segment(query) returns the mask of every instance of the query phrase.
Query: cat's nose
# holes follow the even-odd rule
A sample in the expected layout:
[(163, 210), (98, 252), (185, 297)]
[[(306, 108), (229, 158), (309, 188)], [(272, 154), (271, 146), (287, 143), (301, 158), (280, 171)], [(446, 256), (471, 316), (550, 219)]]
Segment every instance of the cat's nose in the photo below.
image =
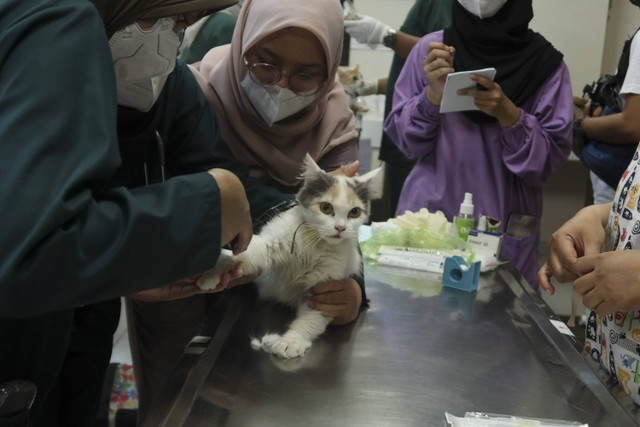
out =
[(338, 232), (343, 232), (346, 228), (344, 226), (336, 225), (335, 228)]

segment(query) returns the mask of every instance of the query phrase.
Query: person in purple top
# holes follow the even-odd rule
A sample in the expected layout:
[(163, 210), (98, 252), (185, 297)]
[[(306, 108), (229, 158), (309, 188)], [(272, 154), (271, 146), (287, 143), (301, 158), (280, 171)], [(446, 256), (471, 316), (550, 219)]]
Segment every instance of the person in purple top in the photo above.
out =
[[(397, 81), (392, 110), (385, 121), (384, 128), (405, 155), (418, 159), (402, 189), (396, 215), (426, 207), (429, 211), (442, 210), (450, 220), (457, 214), (465, 192), (473, 193), (476, 219), (481, 214), (500, 219), (503, 235), (502, 253), (512, 262), (535, 289), (539, 289), (537, 274), (538, 266), (539, 223), (542, 213), (542, 187), (546, 180), (569, 156), (572, 144), (573, 99), (568, 69), (561, 54), (543, 37), (527, 27), (533, 16), (531, 0), (458, 0), (453, 4), (452, 27), (424, 36), (413, 49)], [(497, 73), (494, 81), (472, 75), (479, 89), (458, 91), (458, 95), (472, 96), (479, 111), (439, 113), (446, 76), (452, 72), (481, 69), (495, 66)]]

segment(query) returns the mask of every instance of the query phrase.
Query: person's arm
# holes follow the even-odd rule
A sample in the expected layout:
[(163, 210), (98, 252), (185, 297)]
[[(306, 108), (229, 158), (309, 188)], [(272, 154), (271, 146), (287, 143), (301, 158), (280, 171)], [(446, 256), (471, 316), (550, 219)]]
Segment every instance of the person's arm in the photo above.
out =
[[(344, 22), (345, 31), (359, 42), (368, 44), (370, 48), (374, 49), (379, 45), (384, 45), (400, 55), (405, 59), (408, 55), (420, 38), (398, 30), (397, 30), (377, 19), (366, 15), (361, 15), (359, 20), (348, 20)], [(393, 42), (385, 42), (385, 37), (395, 30), (395, 36), (386, 39)]]
[(620, 250), (582, 256), (575, 263), (575, 268), (579, 276), (574, 283), (574, 290), (581, 296), (584, 306), (602, 316), (612, 314), (616, 312), (627, 312), (640, 309), (640, 250)]
[(549, 176), (568, 158), (572, 148), (573, 101), (568, 69), (563, 62), (556, 72), (539, 88), (530, 101), (532, 106), (528, 112), (519, 107), (520, 115), (516, 123), (509, 127), (503, 128), (500, 142), (503, 146), (503, 161), (510, 171), (532, 186), (540, 186), (544, 184)]
[(221, 232), (220, 190), (214, 178), (206, 172), (173, 178), (164, 183), (131, 190), (123, 187), (108, 188), (120, 164), (116, 126), (116, 89), (112, 60), (102, 21), (91, 3), (81, 2), (24, 12), (24, 17), (11, 13), (0, 17), (6, 43), (0, 45), (0, 90), (3, 94), (0, 133), (0, 156), (4, 178), (0, 187), (0, 222), (4, 225), (0, 243), (0, 316), (23, 317), (69, 308), (165, 285), (201, 272), (213, 266), (220, 250)]
[(625, 99), (625, 105), (622, 112), (605, 116), (593, 117), (585, 117), (581, 122), (582, 132), (575, 132), (582, 137), (617, 144), (637, 144), (640, 138), (640, 32), (637, 32), (631, 43), (625, 77), (619, 92)]
[(325, 317), (333, 318), (331, 324), (340, 325), (347, 324), (356, 319), (363, 304), (363, 300), (364, 286), (352, 277), (348, 279), (327, 281), (316, 285), (312, 289), (313, 296), (307, 305), (311, 308), (322, 312)]
[[(371, 48), (375, 48), (379, 45), (383, 44), (384, 37), (391, 29), (391, 27), (369, 16), (363, 16), (361, 20), (345, 21), (345, 31), (362, 43), (368, 43)], [(387, 46), (403, 58), (407, 58), (409, 53), (421, 38), (399, 30), (395, 32), (395, 37), (393, 43)], [(357, 95), (362, 96), (377, 94), (386, 94), (387, 77), (376, 79), (370, 79), (366, 81), (362, 88), (356, 90)]]
[(404, 58), (407, 58), (410, 52), (420, 39), (420, 38), (406, 33), (399, 30), (396, 33), (396, 41), (391, 48), (399, 55)]
[(606, 226), (612, 203), (592, 205), (582, 209), (573, 217), (552, 234), (547, 247), (547, 260), (538, 274), (542, 288), (551, 295), (556, 291), (550, 280), (553, 276), (561, 283), (573, 281), (579, 277), (581, 269), (575, 264), (579, 258), (599, 253), (605, 240), (606, 234)]
[(615, 144), (637, 144), (640, 139), (640, 95), (636, 94), (627, 94), (625, 106), (622, 112), (600, 117), (584, 117), (581, 123), (583, 129), (586, 137), (592, 139)]
[(425, 96), (429, 89), (429, 83), (426, 76), (423, 61), (427, 55), (428, 47), (431, 41), (441, 40), (441, 31), (439, 36), (428, 36), (422, 39), (411, 52), (397, 80), (393, 100), (393, 106), (384, 123), (384, 130), (392, 139), (400, 150), (409, 158), (415, 158), (427, 155), (433, 151), (439, 134), (440, 123), (439, 102), (436, 104)]

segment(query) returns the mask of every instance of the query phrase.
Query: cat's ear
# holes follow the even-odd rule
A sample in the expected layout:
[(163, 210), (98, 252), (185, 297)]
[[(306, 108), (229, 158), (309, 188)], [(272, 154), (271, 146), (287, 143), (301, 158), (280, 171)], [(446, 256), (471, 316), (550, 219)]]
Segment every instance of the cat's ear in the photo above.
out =
[(314, 160), (309, 153), (307, 153), (304, 160), (304, 169), (302, 173), (302, 178), (306, 181), (312, 181), (316, 179), (323, 171), (317, 164)]
[(347, 76), (346, 75), (345, 71), (344, 71), (340, 69), (337, 70), (339, 79), (343, 79)]
[(355, 73), (359, 73), (359, 64), (356, 64), (355, 68), (354, 66), (354, 71)]
[(383, 192), (383, 188), (384, 166), (382, 166), (355, 178), (360, 182), (366, 184), (370, 200), (381, 199)]

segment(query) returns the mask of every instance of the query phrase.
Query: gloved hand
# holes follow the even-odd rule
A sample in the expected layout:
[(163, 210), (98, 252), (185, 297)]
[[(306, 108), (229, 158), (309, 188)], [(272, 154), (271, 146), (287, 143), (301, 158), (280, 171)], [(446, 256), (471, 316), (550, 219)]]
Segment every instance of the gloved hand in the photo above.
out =
[(377, 94), (378, 88), (378, 80), (376, 79), (372, 79), (374, 80), (369, 80), (362, 82), (365, 83), (361, 86), (355, 89), (354, 93), (358, 96), (365, 96), (375, 94)]
[(345, 31), (359, 42), (368, 44), (371, 49), (375, 49), (377, 45), (382, 44), (384, 37), (391, 27), (372, 17), (365, 15), (360, 15), (362, 19), (344, 21), (344, 25)]

